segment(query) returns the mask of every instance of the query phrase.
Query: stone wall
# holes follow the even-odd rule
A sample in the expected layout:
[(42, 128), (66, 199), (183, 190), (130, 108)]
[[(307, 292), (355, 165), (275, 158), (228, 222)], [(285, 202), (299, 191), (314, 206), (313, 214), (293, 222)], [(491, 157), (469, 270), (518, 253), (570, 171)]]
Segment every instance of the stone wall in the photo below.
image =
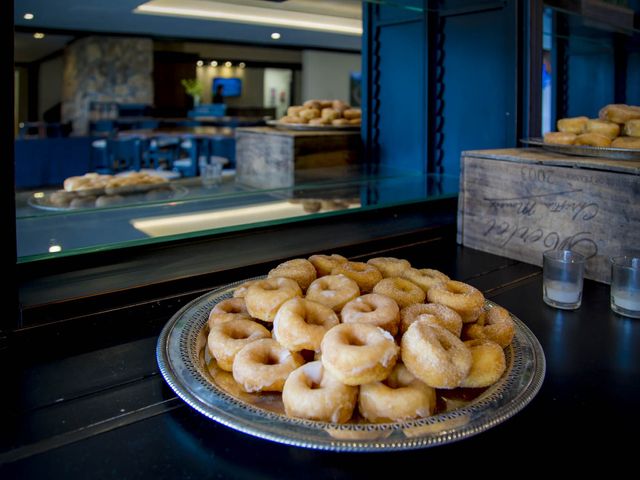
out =
[(86, 135), (89, 131), (89, 108), (91, 102), (106, 102), (152, 104), (154, 95), (152, 74), (153, 68), (153, 43), (151, 39), (91, 36), (75, 41), (65, 49), (65, 56), (62, 101), (62, 117), (64, 122), (72, 121), (74, 135)]

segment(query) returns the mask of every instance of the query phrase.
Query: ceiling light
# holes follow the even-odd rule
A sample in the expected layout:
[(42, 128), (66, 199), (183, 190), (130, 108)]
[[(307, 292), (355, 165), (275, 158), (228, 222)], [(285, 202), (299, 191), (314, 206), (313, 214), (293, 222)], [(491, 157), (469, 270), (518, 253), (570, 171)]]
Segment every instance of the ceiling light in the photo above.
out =
[(281, 34), (277, 32), (273, 32), (271, 35), (271, 37), (273, 40), (277, 40), (281, 38)]
[(198, 62), (196, 63), (198, 67), (202, 67), (204, 64), (205, 63), (201, 60), (198, 60), (200, 61), (196, 61)]
[(30, 20), (34, 19), (34, 14), (32, 13), (25, 13), (23, 17), (26, 20)]
[(323, 31), (351, 35), (362, 35), (362, 23), (359, 19), (327, 15), (303, 13), (290, 10), (248, 6), (222, 2), (198, 0), (181, 0), (179, 4), (173, 0), (151, 0), (135, 8), (133, 13), (173, 16), (181, 16), (213, 20), (277, 26), (292, 28)]
[(215, 61), (211, 61), (210, 64), (213, 67), (217, 67), (218, 63), (218, 62), (214, 60)]
[(232, 66), (232, 62), (228, 61), (223, 65), (228, 68)]
[(239, 68), (245, 68), (246, 66), (247, 65), (243, 62), (240, 62), (239, 64)]
[(33, 37), (36, 39), (43, 39), (45, 36), (45, 34), (41, 32), (37, 32), (33, 34)]

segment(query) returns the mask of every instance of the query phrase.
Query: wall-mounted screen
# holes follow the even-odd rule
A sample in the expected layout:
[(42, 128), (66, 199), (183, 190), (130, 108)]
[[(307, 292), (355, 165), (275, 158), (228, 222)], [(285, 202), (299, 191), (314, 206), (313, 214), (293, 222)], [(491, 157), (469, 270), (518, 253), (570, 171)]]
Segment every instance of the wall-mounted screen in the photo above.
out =
[(214, 77), (212, 85), (212, 92), (214, 96), (218, 91), (219, 86), (222, 86), (222, 93), (221, 91), (223, 97), (237, 97), (241, 96), (242, 92), (242, 79), (234, 77), (231, 78), (227, 77)]

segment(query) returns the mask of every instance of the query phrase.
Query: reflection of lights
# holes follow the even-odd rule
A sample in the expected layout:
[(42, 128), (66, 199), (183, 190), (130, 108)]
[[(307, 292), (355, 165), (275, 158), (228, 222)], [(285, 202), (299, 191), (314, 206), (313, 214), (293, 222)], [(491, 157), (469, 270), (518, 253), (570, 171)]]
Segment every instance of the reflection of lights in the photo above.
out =
[(232, 62), (228, 61), (223, 65), (228, 68), (232, 66)]
[(214, 60), (215, 61), (211, 61), (210, 64), (212, 67), (216, 67), (218, 64), (218, 62)]
[(45, 195), (44, 192), (37, 192), (33, 194), (33, 197), (36, 198), (44, 198)]
[(200, 61), (196, 61), (198, 62), (196, 63), (198, 67), (202, 67), (204, 64), (205, 63), (201, 60), (198, 60)]
[(26, 20), (32, 20), (34, 18), (34, 14), (32, 13), (25, 13), (23, 17)]
[(243, 62), (240, 62), (239, 64), (239, 68), (245, 68), (246, 66), (247, 65)]
[(273, 40), (277, 40), (281, 38), (281, 34), (277, 32), (273, 32), (271, 35), (271, 37)]
[(33, 34), (33, 37), (36, 39), (43, 39), (45, 36), (45, 34), (41, 32), (37, 32)]
[(49, 253), (57, 253), (62, 251), (62, 247), (59, 245), (50, 245), (49, 248)]

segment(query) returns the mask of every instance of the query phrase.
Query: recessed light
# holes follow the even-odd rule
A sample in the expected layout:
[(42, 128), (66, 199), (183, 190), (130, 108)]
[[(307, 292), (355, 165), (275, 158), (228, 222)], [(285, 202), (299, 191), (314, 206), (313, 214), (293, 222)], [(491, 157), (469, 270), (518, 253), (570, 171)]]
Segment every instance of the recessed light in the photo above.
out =
[(34, 14), (32, 13), (25, 13), (23, 16), (24, 19), (26, 20), (30, 20), (34, 19)]
[(205, 63), (201, 60), (200, 60), (196, 62), (196, 64), (198, 67), (202, 67), (204, 64)]
[(273, 32), (271, 35), (271, 37), (273, 40), (277, 40), (281, 38), (281, 34), (277, 32)]
[(211, 61), (210, 64), (213, 67), (217, 67), (218, 63), (218, 62), (214, 60), (215, 61)]
[(232, 62), (228, 61), (223, 65), (228, 68), (232, 66)]
[(245, 68), (246, 66), (247, 65), (243, 62), (240, 62), (239, 65), (240, 68)]
[(43, 39), (45, 36), (45, 34), (40, 32), (37, 32), (33, 34), (33, 37), (36, 39)]

